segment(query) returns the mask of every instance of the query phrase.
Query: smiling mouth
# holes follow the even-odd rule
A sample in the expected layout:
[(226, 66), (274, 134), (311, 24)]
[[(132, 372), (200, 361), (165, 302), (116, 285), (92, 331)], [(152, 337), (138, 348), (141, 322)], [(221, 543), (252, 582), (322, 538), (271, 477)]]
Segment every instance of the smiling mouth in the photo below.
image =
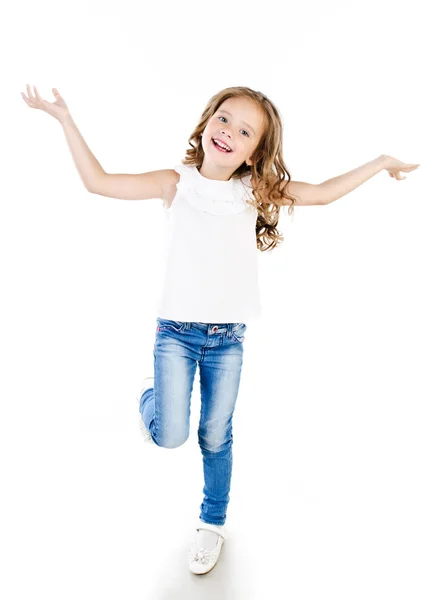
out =
[(227, 153), (231, 153), (232, 151), (233, 150), (229, 149), (223, 147), (217, 142), (212, 137), (212, 143), (219, 151)]

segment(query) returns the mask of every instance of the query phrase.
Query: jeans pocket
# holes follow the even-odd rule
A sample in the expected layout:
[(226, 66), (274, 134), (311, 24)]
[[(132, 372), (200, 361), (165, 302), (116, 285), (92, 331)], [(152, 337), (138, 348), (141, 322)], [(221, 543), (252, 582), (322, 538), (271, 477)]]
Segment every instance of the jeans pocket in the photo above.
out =
[(183, 329), (186, 323), (170, 320), (164, 319), (157, 317), (157, 331), (171, 330), (180, 333)]
[(237, 323), (232, 330), (232, 335), (233, 339), (240, 343), (242, 343), (243, 342), (245, 338), (245, 334), (247, 327), (244, 323)]

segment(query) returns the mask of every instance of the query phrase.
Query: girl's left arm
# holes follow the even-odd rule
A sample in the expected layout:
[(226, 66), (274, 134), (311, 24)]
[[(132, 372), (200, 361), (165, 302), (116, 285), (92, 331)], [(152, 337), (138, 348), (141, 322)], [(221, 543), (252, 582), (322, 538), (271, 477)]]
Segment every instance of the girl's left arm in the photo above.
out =
[(406, 164), (391, 156), (382, 154), (378, 157), (353, 170), (341, 175), (327, 180), (319, 184), (315, 185), (316, 191), (316, 198), (319, 198), (319, 204), (328, 204), (340, 198), (353, 190), (376, 174), (384, 169), (387, 170), (390, 176), (398, 180), (406, 179), (406, 177), (400, 175), (400, 171), (405, 172), (409, 172), (419, 167), (419, 164)]

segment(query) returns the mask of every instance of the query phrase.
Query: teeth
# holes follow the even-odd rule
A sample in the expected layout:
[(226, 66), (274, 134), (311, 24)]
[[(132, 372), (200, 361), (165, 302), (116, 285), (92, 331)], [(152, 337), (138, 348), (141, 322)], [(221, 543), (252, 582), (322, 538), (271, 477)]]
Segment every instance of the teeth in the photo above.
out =
[(221, 142), (218, 142), (220, 141), (214, 139), (214, 141), (216, 144), (229, 151), (231, 151), (231, 149), (226, 145)]

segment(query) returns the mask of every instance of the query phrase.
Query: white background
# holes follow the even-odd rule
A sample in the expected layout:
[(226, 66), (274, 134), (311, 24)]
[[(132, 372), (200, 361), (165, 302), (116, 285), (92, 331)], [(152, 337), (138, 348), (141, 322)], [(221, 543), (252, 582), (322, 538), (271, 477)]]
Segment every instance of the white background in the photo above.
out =
[[(9, 4), (2, 20), (1, 243), (1, 552), (0, 596), (8, 600), (39, 596), (47, 600), (219, 598), (253, 600), (271, 596), (296, 599), (430, 599), (430, 324), (429, 313), (430, 199), (429, 30), (423, 2), (302, 2), (283, 4), (270, 0), (263, 3), (23, 2)], [(142, 378), (152, 374), (156, 311), (156, 282), (160, 267), (163, 212), (161, 200), (127, 201), (89, 194), (79, 179), (60, 124), (45, 112), (29, 108), (21, 96), (26, 84), (36, 85), (41, 96), (53, 103), (52, 87), (58, 87), (89, 147), (108, 173), (137, 173), (172, 167), (183, 159), (189, 138), (210, 96), (227, 86), (244, 85), (266, 93), (281, 111), (284, 124), (284, 158), (292, 179), (316, 184), (356, 168), (384, 153), (421, 166), (400, 182), (383, 171), (329, 206), (297, 207), (292, 221), (282, 209), (278, 226), (286, 241), (273, 252), (258, 255), (264, 314), (245, 334), (243, 375), (234, 418), (233, 478), (226, 527), (230, 534), (215, 570), (201, 578), (188, 572), (187, 556), (202, 499), (203, 471), (196, 433), (200, 406), (198, 371), (193, 392), (190, 438), (175, 451), (144, 444), (140, 432), (137, 400)]]

